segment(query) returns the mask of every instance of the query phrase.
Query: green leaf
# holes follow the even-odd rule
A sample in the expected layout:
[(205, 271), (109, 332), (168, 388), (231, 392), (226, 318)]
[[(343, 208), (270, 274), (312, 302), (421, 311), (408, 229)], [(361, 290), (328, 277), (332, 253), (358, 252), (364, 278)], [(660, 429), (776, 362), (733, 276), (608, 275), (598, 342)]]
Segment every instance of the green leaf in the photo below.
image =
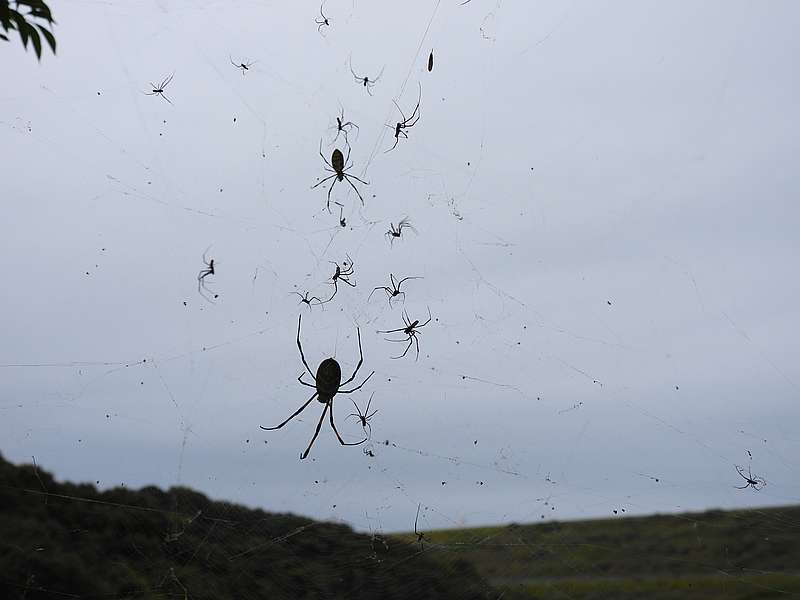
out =
[(56, 52), (56, 40), (53, 34), (41, 25), (37, 25), (37, 26), (44, 36), (54, 55)]

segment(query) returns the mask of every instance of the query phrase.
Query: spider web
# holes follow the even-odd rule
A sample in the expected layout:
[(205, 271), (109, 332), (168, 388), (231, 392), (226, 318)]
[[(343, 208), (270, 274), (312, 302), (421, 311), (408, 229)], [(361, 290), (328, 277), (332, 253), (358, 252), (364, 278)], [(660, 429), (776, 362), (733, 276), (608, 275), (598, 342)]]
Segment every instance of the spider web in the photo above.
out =
[[(3, 179), (10, 226), (4, 234), (5, 324), (0, 360), (3, 455), (15, 462), (36, 462), (62, 479), (96, 482), (99, 489), (186, 486), (215, 498), (350, 526), (373, 537), (358, 551), (371, 557), (376, 537), (413, 530), (416, 509), (427, 541), (409, 554), (386, 555), (390, 565), (434, 558), (455, 578), (469, 552), (507, 551), (516, 558), (487, 577), (486, 593), (524, 594), (519, 564), (535, 575), (544, 547), (517, 530), (447, 534), (455, 528), (793, 504), (798, 502), (797, 381), (793, 263), (796, 178), (788, 158), (797, 150), (774, 121), (755, 119), (765, 108), (788, 121), (796, 89), (765, 85), (758, 60), (785, 66), (785, 49), (797, 46), (783, 24), (793, 6), (737, 7), (723, 15), (660, 6), (657, 20), (636, 6), (606, 10), (588, 4), (412, 2), (391, 11), (380, 3), (326, 2), (331, 26), (317, 33), (315, 4), (161, 2), (135, 9), (113, 1), (71, 6), (59, 16), (59, 54), (35, 68), (21, 49), (3, 47), (0, 62), (15, 83), (0, 94)], [(295, 381), (302, 368), (295, 342), (298, 313), (303, 315), (302, 344), (311, 368), (334, 356), (348, 378), (358, 362), (357, 327), (362, 335), (364, 364), (354, 384), (377, 372), (359, 393), (334, 399), (337, 427), (347, 441), (359, 440), (363, 430), (349, 414), (373, 397), (372, 437), (364, 446), (343, 448), (325, 422), (308, 459), (299, 461), (323, 408), (316, 402), (280, 431), (262, 432), (299, 408), (312, 392)], [(690, 557), (692, 570), (728, 576), (732, 593), (797, 593), (796, 582), (758, 580), (746, 569), (783, 576), (789, 569)], [(326, 212), (323, 161), (344, 139), (332, 144), (339, 110), (360, 127), (348, 137), (364, 206), (345, 182), (336, 183)], [(197, 556), (208, 539), (229, 547), (233, 561), (316, 534), (317, 525), (288, 525), (281, 531), (232, 518), (233, 530), (263, 530), (263, 544), (234, 550), (230, 538), (198, 538), (187, 556)], [(335, 298), (321, 306), (305, 306), (293, 292), (328, 299), (335, 265), (353, 261), (355, 288), (340, 284)], [(433, 320), (419, 331), (419, 354), (377, 332), (428, 318)], [(398, 110), (415, 104), (421, 86), (420, 120), (389, 154)], [(555, 529), (545, 550), (567, 568), (576, 558), (573, 534)], [(154, 590), (172, 582), (176, 596), (200, 594), (180, 582), (182, 563), (150, 580)], [(205, 248), (217, 269), (206, 280), (213, 303), (196, 293)], [(404, 282), (405, 299), (389, 304), (381, 289), (392, 275)], [(607, 572), (599, 561), (575, 563), (574, 578), (596, 578)], [(554, 576), (541, 584), (553, 595), (586, 597)], [(350, 60), (362, 74), (382, 74), (369, 95), (350, 75)], [(174, 72), (167, 101), (142, 93)], [(415, 227), (390, 244), (384, 233), (405, 216)], [(762, 490), (743, 489), (737, 466), (767, 481)], [(188, 500), (172, 510), (188, 528), (195, 508)], [(730, 142), (736, 134), (764, 152), (754, 157)], [(622, 561), (630, 552), (614, 544), (603, 551)], [(739, 40), (763, 40), (754, 58)], [(761, 524), (772, 528), (782, 517), (765, 512)], [(285, 588), (286, 597), (300, 597), (303, 582)], [(674, 31), (684, 31), (687, 46), (676, 49)], [(430, 49), (437, 53), (433, 73), (425, 68)], [(701, 523), (700, 517), (676, 517), (676, 522)], [(107, 511), (133, 510), (101, 501)], [(244, 73), (230, 63), (253, 63)]]

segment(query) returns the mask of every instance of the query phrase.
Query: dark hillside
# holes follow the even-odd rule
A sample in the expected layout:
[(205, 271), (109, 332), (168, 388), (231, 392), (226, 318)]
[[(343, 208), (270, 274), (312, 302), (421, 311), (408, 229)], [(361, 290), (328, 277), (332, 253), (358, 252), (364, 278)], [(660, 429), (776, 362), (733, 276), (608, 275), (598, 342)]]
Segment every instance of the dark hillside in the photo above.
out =
[(31, 465), (15, 466), (0, 458), (0, 597), (5, 599), (66, 598), (379, 598), (383, 599), (486, 598), (487, 588), (469, 565), (461, 564), (458, 571), (442, 571), (413, 545), (355, 533), (346, 526), (315, 521), (286, 514), (273, 514), (213, 500), (186, 488), (172, 488), (166, 492), (154, 487), (133, 490), (118, 488), (101, 493), (89, 484), (57, 483), (50, 474)]

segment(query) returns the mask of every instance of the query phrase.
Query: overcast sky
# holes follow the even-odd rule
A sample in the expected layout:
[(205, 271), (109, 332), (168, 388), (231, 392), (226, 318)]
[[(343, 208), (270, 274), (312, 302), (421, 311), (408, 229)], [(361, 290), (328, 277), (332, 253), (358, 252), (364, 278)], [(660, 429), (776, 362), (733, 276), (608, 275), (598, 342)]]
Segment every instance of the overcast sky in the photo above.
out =
[[(494, 1), (325, 2), (329, 26), (318, 33), (316, 2), (110, 1), (53, 3), (59, 55), (44, 54), (41, 64), (15, 40), (0, 45), (0, 175), (3, 203), (0, 374), (0, 453), (13, 462), (36, 461), (61, 479), (131, 487), (187, 485), (220, 499), (348, 523), (359, 529), (411, 530), (418, 502), (425, 528), (606, 516), (623, 507), (628, 514), (800, 502), (798, 243), (798, 5), (794, 2), (570, 2)], [(338, 429), (348, 441), (360, 440), (361, 428), (348, 414), (373, 396), (372, 443), (342, 448), (326, 422), (307, 460), (300, 460), (323, 406), (316, 402), (281, 431), (261, 431), (291, 415), (311, 394), (295, 380), (302, 369), (294, 337), (301, 312), (303, 348), (312, 367), (334, 355), (348, 378), (358, 359), (356, 328), (361, 330), (365, 363), (355, 382), (376, 371), (361, 391), (334, 399)], [(310, 189), (326, 173), (318, 148), (329, 158), (339, 110), (360, 127), (348, 137), (364, 206), (346, 183), (336, 183), (331, 198), (343, 204), (344, 229), (325, 209), (327, 185)], [(353, 259), (355, 289), (342, 284), (331, 303), (308, 310), (291, 291), (329, 297), (332, 263)], [(435, 318), (421, 330), (419, 358), (375, 331), (402, 327), (403, 306), (412, 319)], [(409, 116), (421, 90), (420, 120), (390, 153), (399, 106)], [(403, 284), (408, 296), (391, 307), (376, 286), (389, 285), (389, 275), (423, 277)], [(205, 249), (217, 272), (205, 280), (217, 299), (208, 303), (196, 291)], [(763, 491), (738, 490), (737, 464), (768, 481)], [(391, 245), (384, 233), (406, 215), (415, 226)], [(143, 93), (174, 72), (164, 99)], [(379, 76), (371, 95), (353, 79)], [(231, 63), (253, 63), (245, 73)]]

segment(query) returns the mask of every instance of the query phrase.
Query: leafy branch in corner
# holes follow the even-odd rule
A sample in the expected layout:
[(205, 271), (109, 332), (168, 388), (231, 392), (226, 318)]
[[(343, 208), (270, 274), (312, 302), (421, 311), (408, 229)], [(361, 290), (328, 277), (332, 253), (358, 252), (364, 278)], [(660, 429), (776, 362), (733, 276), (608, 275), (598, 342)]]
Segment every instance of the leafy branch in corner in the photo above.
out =
[[(41, 60), (42, 48), (41, 36), (43, 36), (54, 54), (56, 53), (56, 40), (50, 29), (55, 23), (49, 7), (41, 0), (0, 0), (0, 25), (4, 31), (0, 31), (0, 39), (8, 41), (8, 31), (17, 30), (26, 50), (30, 41), (37, 55), (37, 59)], [(14, 8), (10, 7), (13, 1)]]

